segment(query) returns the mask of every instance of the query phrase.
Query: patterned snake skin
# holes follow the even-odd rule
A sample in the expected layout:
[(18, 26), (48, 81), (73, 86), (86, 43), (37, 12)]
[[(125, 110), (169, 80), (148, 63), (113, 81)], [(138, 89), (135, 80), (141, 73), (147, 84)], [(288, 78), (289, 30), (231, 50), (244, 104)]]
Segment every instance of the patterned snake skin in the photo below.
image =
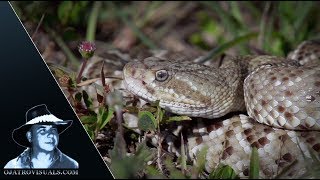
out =
[[(291, 169), (285, 171), (288, 177), (297, 177), (303, 175), (312, 161), (311, 154), (320, 155), (320, 45), (319, 41), (305, 41), (285, 58), (270, 56), (246, 56), (226, 58), (219, 67), (200, 65), (175, 56), (175, 58), (156, 56), (145, 58), (141, 61), (133, 61), (126, 64), (123, 70), (124, 82), (125, 87), (133, 94), (148, 102), (160, 101), (160, 106), (168, 111), (178, 114), (204, 118), (197, 126), (193, 126), (188, 135), (186, 144), (189, 157), (193, 158), (198, 151), (205, 147), (209, 147), (206, 157), (206, 169), (209, 173), (220, 164), (226, 164), (232, 167), (240, 177), (247, 177), (249, 173), (250, 159), (252, 147), (258, 148), (260, 168), (259, 174), (261, 178), (273, 178), (291, 164)], [(236, 115), (223, 119), (232, 112), (241, 112)]]

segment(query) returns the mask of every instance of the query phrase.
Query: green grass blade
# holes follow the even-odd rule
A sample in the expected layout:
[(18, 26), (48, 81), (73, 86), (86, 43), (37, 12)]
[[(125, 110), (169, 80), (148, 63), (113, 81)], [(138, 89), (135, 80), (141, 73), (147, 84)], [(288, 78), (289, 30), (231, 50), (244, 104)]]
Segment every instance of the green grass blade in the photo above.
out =
[(222, 44), (222, 45), (217, 47), (212, 50), (205, 56), (199, 60), (199, 63), (203, 63), (218, 56), (228, 49), (238, 44), (243, 42), (248, 41), (253, 38), (255, 38), (259, 35), (258, 34), (257, 32), (253, 32), (240, 36), (226, 43)]
[(258, 151), (256, 147), (254, 147), (253, 146), (251, 155), (250, 160), (250, 165), (249, 178), (252, 179), (258, 179), (259, 177), (259, 160)]
[(95, 38), (97, 22), (98, 17), (100, 8), (101, 8), (102, 3), (99, 1), (95, 1), (93, 5), (93, 7), (90, 15), (88, 20), (88, 24), (86, 34), (86, 40), (92, 42), (94, 42)]

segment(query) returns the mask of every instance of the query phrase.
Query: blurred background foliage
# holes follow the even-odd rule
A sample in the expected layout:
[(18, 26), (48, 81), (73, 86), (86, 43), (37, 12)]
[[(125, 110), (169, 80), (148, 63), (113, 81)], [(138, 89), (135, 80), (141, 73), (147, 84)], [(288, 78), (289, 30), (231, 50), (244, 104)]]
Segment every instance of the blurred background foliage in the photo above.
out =
[[(62, 48), (67, 57), (67, 62), (78, 63), (66, 48), (76, 51), (76, 45), (79, 40), (94, 40), (103, 42), (103, 48), (116, 48), (126, 51), (139, 47), (154, 49), (160, 48), (165, 49), (183, 50), (188, 46), (206, 51), (223, 47), (220, 51), (238, 55), (252, 53), (279, 55), (284, 55), (302, 41), (308, 39), (319, 38), (320, 24), (319, 2), (303, 1), (281, 1), (277, 2), (265, 1), (238, 1), (222, 2), (200, 1), (194, 2), (172, 1), (124, 1), (118, 2), (60, 1), (20, 2), (13, 1), (12, 4), (18, 15), (27, 26), (28, 32), (32, 35), (40, 24), (38, 31), (48, 32), (58, 45), (58, 48)], [(35, 41), (42, 41), (35, 36)], [(46, 49), (40, 44), (40, 49)], [(229, 42), (228, 46), (222, 46)]]

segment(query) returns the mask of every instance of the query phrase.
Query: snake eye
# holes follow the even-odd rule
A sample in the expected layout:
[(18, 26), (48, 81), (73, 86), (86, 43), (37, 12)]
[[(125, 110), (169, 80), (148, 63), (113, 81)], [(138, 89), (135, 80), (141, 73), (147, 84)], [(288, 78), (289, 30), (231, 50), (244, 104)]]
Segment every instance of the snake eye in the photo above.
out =
[(167, 71), (165, 70), (160, 70), (158, 71), (157, 71), (155, 75), (156, 79), (157, 80), (161, 82), (165, 81), (168, 77), (169, 76)]

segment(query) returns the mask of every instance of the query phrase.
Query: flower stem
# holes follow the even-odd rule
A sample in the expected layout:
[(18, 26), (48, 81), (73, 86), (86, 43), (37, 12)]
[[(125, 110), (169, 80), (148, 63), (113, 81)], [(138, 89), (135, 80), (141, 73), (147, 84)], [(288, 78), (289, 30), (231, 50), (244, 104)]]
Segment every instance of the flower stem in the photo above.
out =
[(77, 77), (77, 78), (76, 82), (79, 83), (80, 83), (80, 82), (82, 75), (83, 72), (88, 60), (86, 59), (85, 58), (82, 64), (81, 68)]

